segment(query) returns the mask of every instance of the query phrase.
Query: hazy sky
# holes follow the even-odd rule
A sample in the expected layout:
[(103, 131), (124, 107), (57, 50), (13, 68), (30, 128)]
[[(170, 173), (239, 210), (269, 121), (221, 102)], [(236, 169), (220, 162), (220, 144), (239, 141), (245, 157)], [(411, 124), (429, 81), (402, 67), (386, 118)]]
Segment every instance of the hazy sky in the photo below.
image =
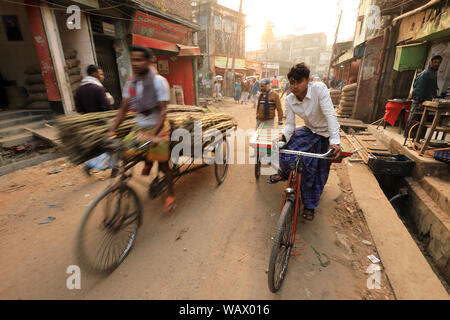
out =
[[(268, 20), (271, 20), (275, 26), (274, 32), (276, 37), (291, 34), (295, 34), (324, 32), (327, 36), (328, 45), (333, 43), (340, 10), (343, 9), (343, 14), (340, 28), (338, 36), (338, 41), (344, 41), (353, 36), (355, 30), (359, 0), (252, 0), (243, 0), (243, 13), (246, 14), (246, 25), (249, 26), (246, 31), (246, 51), (259, 49), (261, 36)], [(220, 4), (235, 10), (239, 10), (239, 0), (218, 0)]]

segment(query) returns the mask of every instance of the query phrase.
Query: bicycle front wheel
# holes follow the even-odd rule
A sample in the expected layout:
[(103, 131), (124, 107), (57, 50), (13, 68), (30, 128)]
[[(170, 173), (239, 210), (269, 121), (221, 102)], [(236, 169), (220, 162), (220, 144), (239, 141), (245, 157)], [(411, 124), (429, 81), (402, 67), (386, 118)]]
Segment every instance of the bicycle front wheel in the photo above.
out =
[(221, 185), (224, 181), (226, 177), (228, 171), (230, 155), (229, 154), (229, 144), (227, 139), (225, 143), (222, 142), (221, 145), (222, 151), (218, 154), (220, 154), (223, 160), (221, 162), (223, 163), (217, 163), (217, 160), (215, 163), (215, 175), (218, 185)]
[(279, 290), (286, 275), (290, 254), (293, 244), (291, 243), (294, 218), (294, 205), (292, 201), (287, 200), (284, 205), (277, 226), (272, 247), (269, 265), (268, 276), (268, 285), (271, 292), (275, 293)]
[(255, 178), (258, 180), (260, 178), (261, 172), (261, 161), (259, 157), (259, 155), (260, 154), (256, 153), (256, 160), (255, 169), (254, 174), (255, 172)]
[(135, 191), (129, 185), (124, 184), (106, 190), (98, 197), (94, 201), (88, 209), (83, 219), (78, 233), (76, 250), (81, 265), (87, 268), (90, 272), (97, 273), (109, 273), (116, 269), (125, 258), (131, 249), (136, 237), (142, 218), (142, 208), (138, 197)]

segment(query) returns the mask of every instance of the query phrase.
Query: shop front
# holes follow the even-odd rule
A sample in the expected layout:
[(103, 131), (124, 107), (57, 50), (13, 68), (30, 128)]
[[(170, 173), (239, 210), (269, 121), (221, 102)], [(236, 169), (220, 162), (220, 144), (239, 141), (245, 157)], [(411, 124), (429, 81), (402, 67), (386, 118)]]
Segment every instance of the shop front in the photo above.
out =
[(38, 7), (33, 6), (37, 2), (26, 0), (20, 6), (4, 2), (0, 3), (0, 21), (3, 32), (0, 33), (0, 109), (5, 110), (28, 109), (53, 109), (57, 112), (62, 113), (61, 100), (57, 77), (52, 59), (50, 45), (43, 22), (42, 10)]
[(256, 76), (261, 77), (262, 69), (261, 63), (252, 61), (245, 61), (246, 67), (247, 72), (246, 73), (247, 76)]
[(279, 75), (280, 67), (278, 63), (262, 63), (262, 67), (261, 76), (263, 78), (271, 78)]
[(195, 78), (197, 71), (197, 58), (201, 56), (199, 47), (192, 46), (192, 29), (137, 10), (131, 29), (132, 44), (144, 46), (152, 49), (155, 55), (154, 62), (157, 64), (159, 73), (168, 80), (171, 91), (171, 103), (192, 105), (197, 104), (198, 98), (198, 90)]

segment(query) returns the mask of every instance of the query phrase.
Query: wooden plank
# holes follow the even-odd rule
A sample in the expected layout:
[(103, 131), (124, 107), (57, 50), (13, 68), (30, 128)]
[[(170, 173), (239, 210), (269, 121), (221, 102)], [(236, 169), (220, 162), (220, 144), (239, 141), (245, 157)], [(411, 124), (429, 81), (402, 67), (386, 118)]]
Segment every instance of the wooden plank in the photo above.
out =
[(364, 149), (369, 153), (372, 151), (374, 152), (378, 152), (389, 153), (389, 150), (380, 142), (374, 138), (369, 139), (365, 138), (359, 137), (356, 135), (354, 135), (355, 138)]
[(439, 102), (428, 101), (424, 101), (426, 102), (423, 102), (423, 106), (437, 107), (439, 106)]
[(361, 157), (365, 164), (369, 163), (368, 162), (368, 154), (366, 150), (362, 147), (354, 137), (355, 136), (348, 136), (347, 134), (347, 138), (348, 140), (352, 145), (354, 149), (355, 150), (359, 149), (358, 151), (358, 155)]
[(37, 129), (35, 130), (28, 128), (24, 128), (25, 130), (31, 133), (35, 136), (48, 142), (55, 146), (60, 146), (60, 145), (57, 132), (53, 127), (49, 126), (49, 127), (41, 129)]

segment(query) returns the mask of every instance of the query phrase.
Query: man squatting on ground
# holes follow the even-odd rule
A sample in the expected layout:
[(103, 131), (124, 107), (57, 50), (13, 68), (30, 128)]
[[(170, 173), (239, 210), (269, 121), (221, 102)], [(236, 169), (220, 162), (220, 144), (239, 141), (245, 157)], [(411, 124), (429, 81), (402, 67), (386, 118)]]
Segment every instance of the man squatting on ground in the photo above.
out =
[(160, 167), (167, 177), (168, 189), (168, 195), (165, 202), (164, 211), (168, 212), (174, 208), (175, 198), (173, 187), (173, 177), (168, 162), (170, 155), (170, 124), (166, 118), (167, 108), (167, 104), (170, 99), (167, 80), (156, 72), (151, 70), (153, 53), (147, 48), (140, 46), (131, 46), (131, 58), (133, 71), (134, 75), (127, 81), (123, 91), (123, 100), (114, 124), (108, 133), (108, 137), (115, 137), (117, 129), (124, 119), (126, 114), (129, 110), (138, 112), (135, 119), (136, 125), (124, 139), (128, 149), (125, 156), (128, 158), (134, 155), (138, 151), (133, 145), (133, 141), (137, 140), (141, 146), (151, 139), (152, 143), (145, 149), (146, 157), (145, 155), (146, 164), (142, 172), (143, 175), (149, 175), (152, 167), (153, 161), (158, 161)]
[[(286, 99), (286, 125), (278, 140), (287, 142), (286, 149), (321, 154), (325, 153), (330, 149), (334, 149), (334, 155), (337, 160), (341, 154), (339, 126), (329, 91), (324, 82), (310, 82), (310, 70), (303, 62), (292, 67), (288, 75), (291, 93)], [(303, 166), (301, 181), (301, 190), (304, 207), (302, 217), (307, 220), (313, 220), (315, 209), (318, 205), (322, 192), (327, 181), (331, 164), (331, 160), (305, 157), (301, 158)], [(268, 182), (273, 183), (287, 179), (290, 171), (290, 164), (296, 161), (297, 155), (280, 154), (280, 172), (269, 177)], [(305, 121), (305, 126), (295, 128), (295, 115), (300, 116)]]

